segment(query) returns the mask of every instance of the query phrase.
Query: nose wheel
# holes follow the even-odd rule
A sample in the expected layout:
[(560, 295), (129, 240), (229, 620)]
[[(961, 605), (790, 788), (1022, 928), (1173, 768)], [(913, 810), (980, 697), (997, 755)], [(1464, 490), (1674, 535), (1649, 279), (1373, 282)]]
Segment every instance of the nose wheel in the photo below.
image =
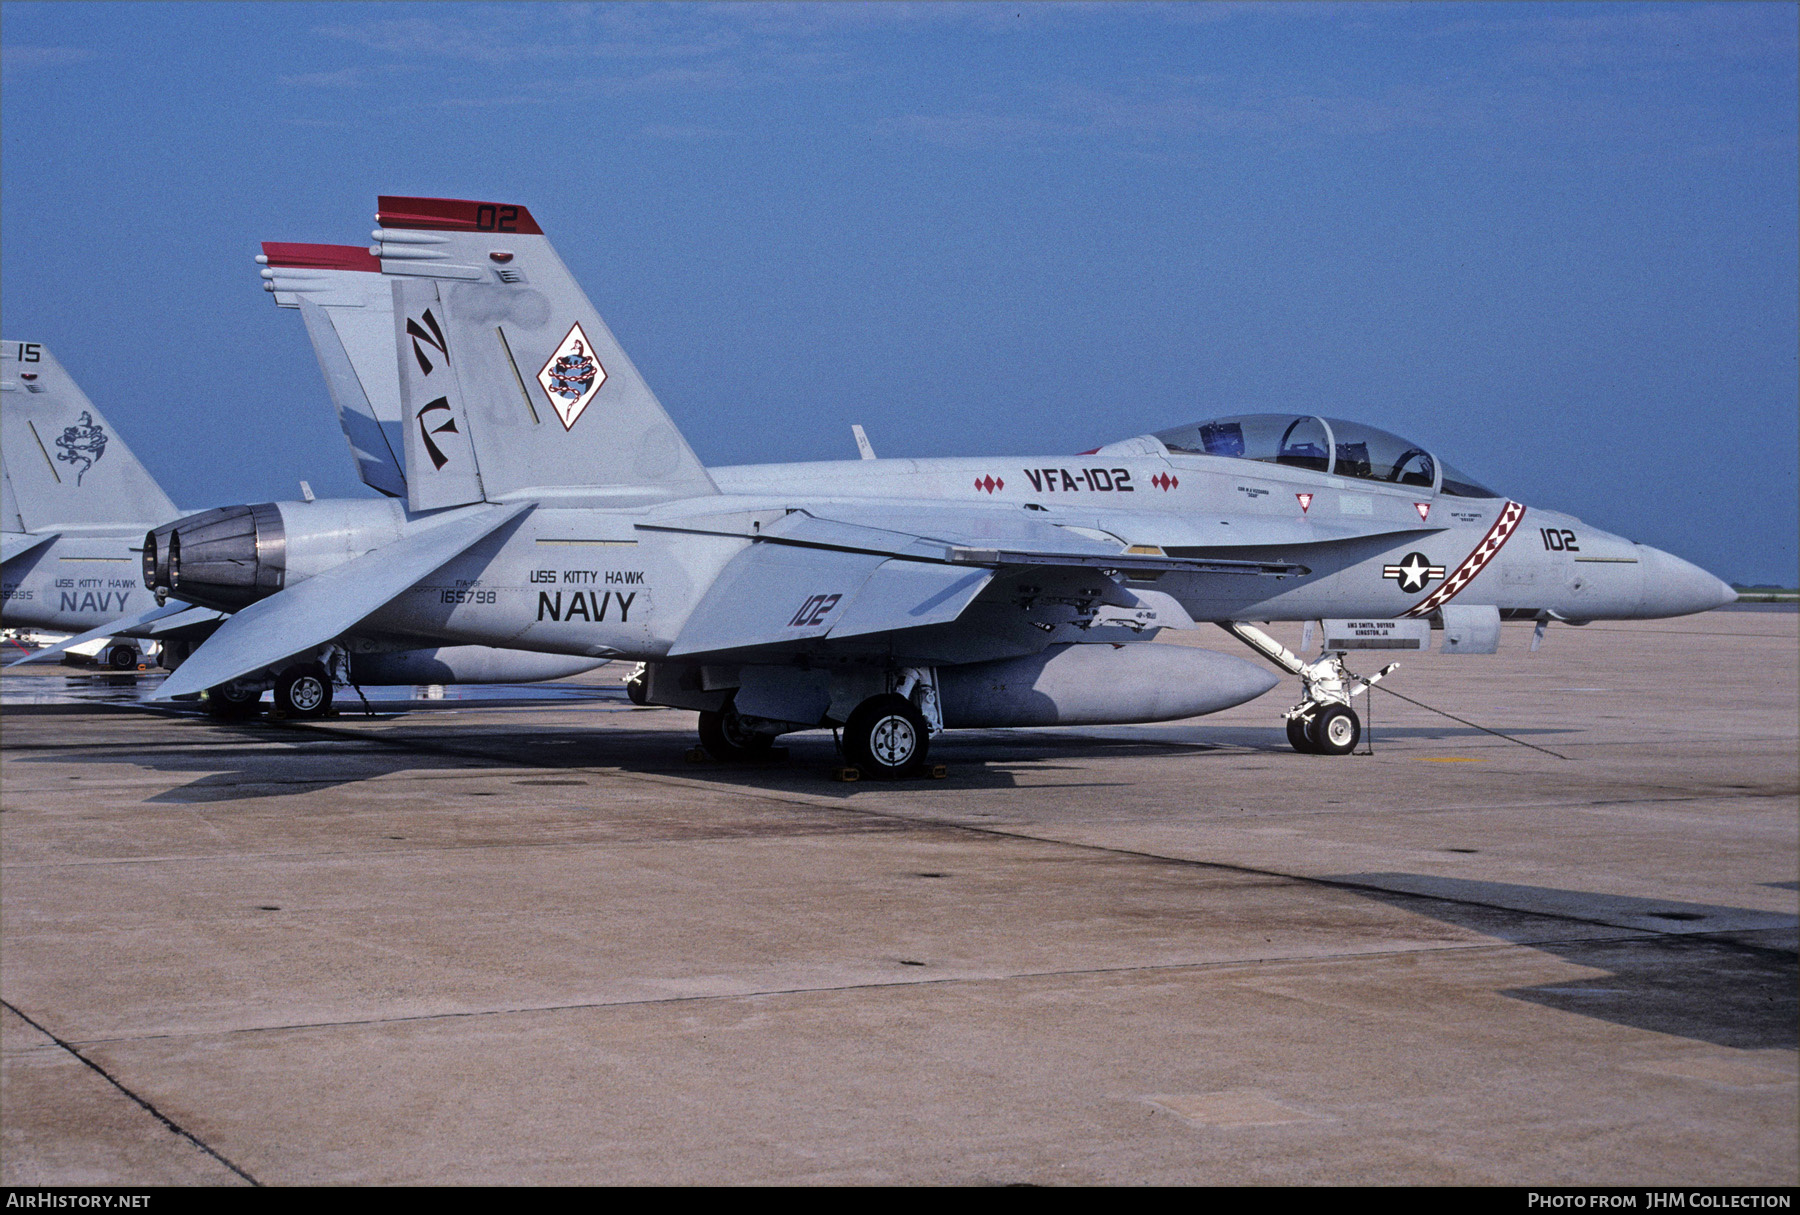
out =
[(1346, 755), (1353, 752), (1361, 737), (1361, 723), (1353, 709), (1345, 705), (1329, 705), (1316, 713), (1305, 728), (1310, 750), (1314, 753), (1326, 755)]
[(1286, 733), (1291, 746), (1298, 752), (1305, 754), (1315, 753), (1314, 745), (1308, 735), (1308, 721), (1302, 717), (1289, 718), (1286, 724)]

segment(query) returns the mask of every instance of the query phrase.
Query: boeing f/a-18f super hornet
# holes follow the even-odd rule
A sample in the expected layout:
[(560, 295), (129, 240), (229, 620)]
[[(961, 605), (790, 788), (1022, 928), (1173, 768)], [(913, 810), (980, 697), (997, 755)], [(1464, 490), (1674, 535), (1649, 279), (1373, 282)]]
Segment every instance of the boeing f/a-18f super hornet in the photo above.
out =
[[(330, 670), (369, 648), (469, 643), (644, 663), (635, 694), (645, 702), (699, 710), (705, 745), (720, 756), (755, 753), (784, 731), (841, 726), (848, 756), (873, 775), (903, 774), (921, 762), (939, 728), (1153, 721), (1215, 711), (1258, 696), (1277, 681), (1261, 667), (1208, 650), (1147, 644), (1159, 629), (1216, 622), (1303, 679), (1303, 700), (1286, 716), (1299, 750), (1347, 753), (1360, 732), (1341, 655), (1348, 648), (1424, 648), (1437, 622), (1449, 652), (1491, 652), (1503, 617), (1574, 621), (1686, 614), (1731, 601), (1732, 591), (1703, 571), (1667, 554), (1493, 494), (1414, 443), (1339, 419), (1283, 415), (1236, 416), (1125, 440), (1078, 457), (851, 461), (706, 470), (697, 459), (523, 207), (455, 200), (382, 198), (372, 254), (390, 283), (401, 433), (369, 435), (401, 450), (406, 501), (233, 507), (155, 530), (145, 543), (146, 577), (163, 590), (234, 615), (162, 685), (162, 699), (266, 684), (299, 664)], [(1323, 620), (1326, 655), (1309, 664), (1251, 627), (1265, 620)]]
[[(41, 342), (0, 341), (0, 482), (4, 499), (0, 536), (5, 546), (0, 566), (0, 617), (8, 627), (74, 634), (97, 628), (148, 605), (151, 597), (140, 582), (140, 553), (146, 529), (172, 520), (179, 512), (113, 428)], [(92, 638), (113, 668), (134, 669), (141, 659), (135, 640), (105, 635)]]

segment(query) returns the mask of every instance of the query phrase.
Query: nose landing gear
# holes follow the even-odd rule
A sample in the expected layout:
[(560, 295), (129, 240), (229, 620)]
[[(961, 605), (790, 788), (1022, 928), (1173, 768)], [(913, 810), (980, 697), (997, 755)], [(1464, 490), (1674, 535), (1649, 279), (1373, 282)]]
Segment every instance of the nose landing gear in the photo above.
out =
[(1226, 621), (1220, 627), (1302, 680), (1303, 700), (1285, 715), (1288, 740), (1295, 750), (1305, 754), (1346, 755), (1354, 751), (1363, 736), (1361, 723), (1350, 702), (1396, 669), (1399, 663), (1390, 663), (1372, 676), (1357, 676), (1344, 665), (1342, 652), (1329, 651), (1310, 664), (1252, 625)]

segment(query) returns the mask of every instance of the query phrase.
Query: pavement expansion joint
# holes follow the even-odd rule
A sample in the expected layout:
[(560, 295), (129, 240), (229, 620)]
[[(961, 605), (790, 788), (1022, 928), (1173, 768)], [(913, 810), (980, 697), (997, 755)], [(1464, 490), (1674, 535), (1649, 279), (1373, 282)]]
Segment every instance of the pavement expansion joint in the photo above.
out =
[(253, 1186), (261, 1187), (261, 1182), (190, 1131), (175, 1122), (144, 1097), (133, 1091), (103, 1067), (83, 1054), (75, 1045), (63, 1039), (24, 1013), (9, 1001), (0, 1000), (0, 1005), (45, 1036), (83, 1065), (93, 1071), (118, 1091), (150, 1114), (172, 1133), (188, 1141)]
[[(1565, 946), (1590, 946), (1641, 942), (1653, 934), (1626, 932), (1607, 938), (1590, 937), (1520, 941), (1485, 940), (1349, 950), (1331, 953), (1256, 955), (1209, 961), (1192, 961), (1016, 971), (1003, 974), (919, 975), (890, 980), (731, 991), (452, 1010), (381, 1017), (351, 1017), (342, 1019), (99, 1036), (58, 1042), (68, 1048), (166, 1040), (204, 1040), (235, 1036), (601, 1010), (736, 1002), (854, 992), (1004, 984), (1024, 981), (1203, 972), (1253, 971), (1298, 966), (1346, 966), (1379, 959), (1535, 952)], [(900, 959), (900, 966), (925, 965)]]

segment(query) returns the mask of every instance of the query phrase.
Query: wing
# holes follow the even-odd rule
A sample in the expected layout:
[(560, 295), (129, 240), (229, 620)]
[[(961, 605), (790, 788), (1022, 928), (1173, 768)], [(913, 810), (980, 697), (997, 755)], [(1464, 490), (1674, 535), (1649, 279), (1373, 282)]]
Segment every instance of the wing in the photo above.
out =
[(161, 701), (188, 696), (282, 663), (331, 642), (472, 545), (531, 508), (530, 502), (474, 512), (373, 551), (244, 608), (231, 618), (174, 672), (152, 699)]
[[(746, 650), (757, 647), (876, 637), (956, 621), (1003, 569), (1037, 567), (1083, 575), (1174, 570), (1229, 576), (1287, 577), (1309, 572), (1293, 563), (1220, 558), (1184, 558), (1124, 551), (1120, 544), (1094, 540), (1052, 525), (1005, 528), (1004, 547), (976, 547), (970, 540), (994, 543), (994, 527), (963, 516), (960, 536), (946, 525), (930, 536), (821, 518), (794, 510), (764, 526), (746, 516), (700, 516), (638, 525), (653, 530), (744, 536), (755, 541), (732, 560), (703, 597), (668, 653), (671, 658)], [(1141, 595), (1102, 575), (1097, 599), (1111, 606), (1145, 609), (1151, 606)], [(1191, 624), (1185, 613), (1167, 612), (1168, 623)]]
[(738, 650), (767, 645), (856, 637), (952, 621), (989, 584), (995, 571), (885, 557), (880, 554), (814, 547), (763, 543), (750, 546), (736, 556), (709, 588), (669, 651), (670, 657)]

